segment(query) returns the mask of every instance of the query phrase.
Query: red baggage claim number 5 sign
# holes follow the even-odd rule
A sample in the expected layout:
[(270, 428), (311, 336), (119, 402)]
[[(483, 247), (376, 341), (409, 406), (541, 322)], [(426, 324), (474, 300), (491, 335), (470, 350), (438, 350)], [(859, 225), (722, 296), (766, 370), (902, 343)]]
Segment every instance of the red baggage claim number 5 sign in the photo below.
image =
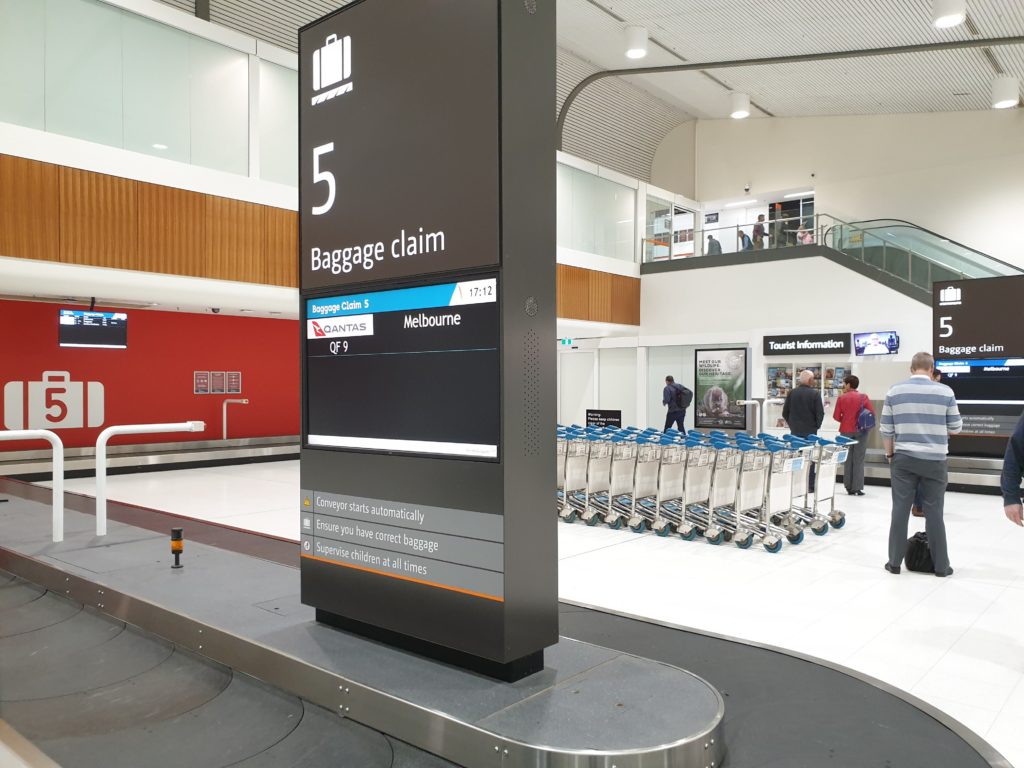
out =
[(86, 427), (92, 428), (102, 426), (104, 419), (104, 385), (100, 382), (71, 381), (70, 371), (46, 371), (39, 382), (12, 381), (5, 384), (3, 401), (4, 425), (7, 429), (70, 429)]

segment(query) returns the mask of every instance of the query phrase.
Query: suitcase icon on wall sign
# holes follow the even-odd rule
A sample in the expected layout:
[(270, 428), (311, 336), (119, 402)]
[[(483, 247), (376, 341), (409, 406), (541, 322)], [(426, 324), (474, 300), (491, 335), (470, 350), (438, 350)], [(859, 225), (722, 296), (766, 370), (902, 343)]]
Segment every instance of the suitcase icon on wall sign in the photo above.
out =
[(354, 90), (351, 80), (352, 64), (351, 58), (352, 44), (350, 35), (339, 39), (337, 35), (331, 35), (326, 38), (324, 46), (314, 51), (312, 64), (313, 90), (318, 93), (312, 97), (312, 105), (320, 104), (339, 95)]
[(3, 407), (4, 425), (7, 429), (70, 429), (86, 427), (100, 427), (104, 422), (104, 385), (100, 382), (71, 381), (70, 373), (66, 371), (47, 371), (42, 374), (42, 380), (33, 382), (17, 381), (7, 382), (4, 387)]

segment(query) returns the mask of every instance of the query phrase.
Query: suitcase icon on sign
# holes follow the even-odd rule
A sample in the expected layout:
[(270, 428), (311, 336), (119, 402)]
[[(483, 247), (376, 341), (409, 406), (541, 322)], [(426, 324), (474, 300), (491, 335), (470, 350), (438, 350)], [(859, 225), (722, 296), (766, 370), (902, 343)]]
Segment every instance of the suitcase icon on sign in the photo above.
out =
[(350, 35), (339, 39), (337, 35), (331, 35), (326, 38), (325, 45), (313, 52), (313, 89), (318, 92), (330, 89), (313, 97), (312, 104), (316, 105), (343, 93), (351, 91), (353, 87), (352, 82), (343, 82), (350, 79), (352, 69), (351, 54), (352, 44)]
[(8, 429), (67, 429), (102, 426), (104, 419), (104, 385), (100, 382), (71, 381), (70, 373), (66, 371), (47, 371), (42, 374), (42, 380), (33, 382), (13, 381), (5, 383), (3, 400), (4, 426)]

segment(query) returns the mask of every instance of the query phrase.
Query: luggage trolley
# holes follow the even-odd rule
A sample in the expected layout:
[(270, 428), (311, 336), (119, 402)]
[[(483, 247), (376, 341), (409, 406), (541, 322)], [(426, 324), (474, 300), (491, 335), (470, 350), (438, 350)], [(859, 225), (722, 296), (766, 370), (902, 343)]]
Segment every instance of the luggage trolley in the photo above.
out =
[[(590, 506), (599, 510), (608, 526), (614, 529), (621, 528), (624, 523), (631, 521), (634, 515), (634, 494), (638, 447), (633, 436), (627, 433), (619, 433), (611, 438), (610, 473), (607, 490), (592, 492), (590, 498)], [(631, 523), (630, 527), (637, 532), (644, 530), (645, 524), (635, 528)]]
[[(829, 527), (840, 528), (845, 524), (845, 514), (834, 509), (834, 492), (836, 469), (835, 459), (839, 455), (845, 462), (846, 450), (835, 450), (840, 445), (812, 436), (806, 439), (786, 435), (783, 439), (790, 450), (798, 454), (804, 460), (794, 470), (792, 475), (791, 506), (787, 514), (778, 515), (780, 522), (790, 528), (795, 526), (808, 527), (817, 535), (825, 535)], [(816, 468), (815, 488), (808, 491), (808, 479), (811, 466)], [(827, 515), (819, 509), (819, 503), (830, 502), (830, 510)], [(822, 442), (831, 446), (831, 450), (823, 450)]]
[(575, 501), (569, 499), (579, 510), (579, 518), (590, 527), (604, 521), (604, 510), (594, 503), (601, 494), (607, 495), (611, 480), (611, 468), (612, 444), (603, 432), (596, 432), (587, 435), (588, 453), (585, 465), (586, 478), (583, 493), (577, 491), (574, 495)]
[[(803, 536), (802, 530), (797, 539), (787, 535), (787, 531), (772, 523), (767, 502), (774, 454), (771, 446), (746, 436), (738, 436), (737, 445), (741, 453), (735, 502), (731, 505), (726, 505), (715, 510), (717, 518), (726, 530), (732, 533), (733, 542), (743, 550), (751, 546), (755, 537), (761, 538), (762, 546), (770, 553), (778, 553), (782, 547), (782, 537), (787, 536), (791, 543), (799, 543)], [(784, 496), (790, 493), (786, 486)]]
[(567, 434), (562, 496), (562, 505), (559, 511), (560, 519), (572, 523), (587, 509), (587, 475), (590, 441), (583, 432)]
[(661, 536), (671, 533), (671, 526), (659, 515), (659, 482), (663, 447), (659, 437), (652, 435), (643, 435), (636, 440), (637, 455), (634, 478), (633, 501), (633, 512), (627, 523), (633, 531), (642, 531), (644, 527), (649, 527)]
[(664, 536), (668, 535), (674, 530), (690, 540), (696, 535), (694, 528), (686, 519), (684, 493), (688, 451), (687, 445), (679, 437), (665, 436), (660, 439), (661, 459), (658, 474), (656, 499), (654, 504), (646, 506), (646, 511), (653, 516), (648, 518), (652, 529), (659, 535)]
[[(818, 520), (823, 520), (834, 528), (839, 529), (845, 525), (845, 513), (835, 508), (835, 496), (836, 478), (839, 465), (844, 463), (848, 457), (849, 449), (857, 441), (839, 436), (834, 442), (821, 438), (815, 439), (816, 445), (811, 453), (816, 469), (816, 479), (809, 507), (804, 508)], [(827, 505), (828, 512), (821, 511)]]
[[(685, 508), (686, 517), (705, 538), (709, 543), (719, 545), (726, 539), (726, 527), (722, 526), (714, 510), (734, 503), (736, 491), (738, 485), (741, 451), (716, 436), (711, 441), (710, 448), (714, 453), (714, 461), (707, 464), (710, 470), (706, 475), (708, 481), (706, 487), (703, 482), (687, 488)], [(693, 480), (704, 480), (705, 472), (693, 472)], [(699, 443), (696, 448), (708, 449), (707, 445)], [(687, 487), (691, 478), (691, 473), (687, 472)], [(679, 535), (688, 538), (682, 530)]]

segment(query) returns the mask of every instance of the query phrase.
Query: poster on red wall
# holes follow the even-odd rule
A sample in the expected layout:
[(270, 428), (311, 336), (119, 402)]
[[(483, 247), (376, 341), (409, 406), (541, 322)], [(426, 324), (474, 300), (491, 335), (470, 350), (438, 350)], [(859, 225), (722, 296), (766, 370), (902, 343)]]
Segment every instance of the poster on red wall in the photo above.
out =
[[(108, 426), (201, 420), (208, 424), (205, 433), (132, 435), (113, 438), (112, 444), (199, 441), (218, 439), (222, 402), (228, 389), (224, 369), (245, 374), (250, 407), (232, 414), (232, 437), (298, 436), (300, 411), (297, 321), (143, 310), (129, 311), (133, 341), (127, 349), (61, 347), (58, 341), (59, 305), (33, 302), (0, 301), (0, 327), (18, 330), (4, 335), (0, 374), (0, 405), (4, 429), (48, 429), (57, 433), (66, 447), (93, 447), (100, 431)], [(220, 390), (224, 395), (200, 394), (203, 382), (196, 372), (209, 374), (214, 367), (220, 368)], [(41, 448), (42, 442), (0, 442), (0, 452)]]

